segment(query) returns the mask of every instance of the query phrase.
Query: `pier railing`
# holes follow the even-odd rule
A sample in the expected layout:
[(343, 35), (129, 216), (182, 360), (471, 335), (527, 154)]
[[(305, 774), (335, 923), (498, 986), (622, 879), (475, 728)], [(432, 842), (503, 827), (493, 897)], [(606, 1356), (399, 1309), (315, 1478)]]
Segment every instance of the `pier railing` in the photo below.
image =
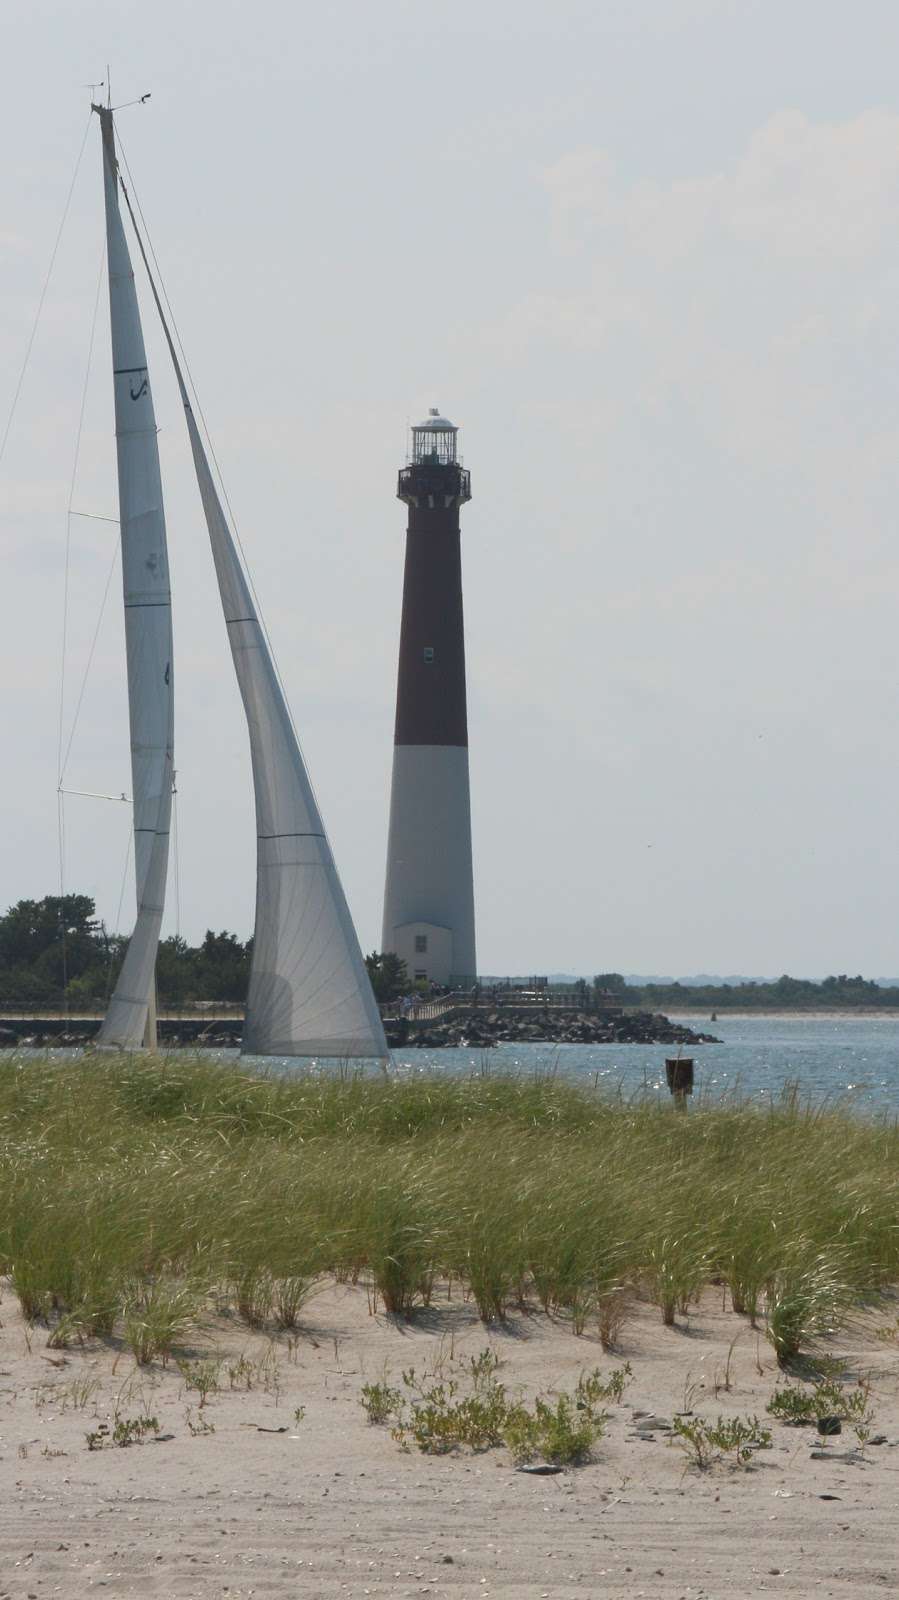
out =
[(444, 995), (418, 999), (414, 996), (381, 1005), (381, 1013), (387, 1020), (406, 1016), (412, 1021), (434, 1020), (448, 1013), (463, 1011), (498, 1012), (502, 1011), (531, 1012), (537, 1015), (552, 1011), (572, 1011), (588, 1013), (620, 1014), (624, 1009), (612, 996), (598, 995), (593, 991), (563, 990), (529, 991), (503, 987), (452, 991)]
[[(475, 990), (454, 990), (442, 995), (425, 996), (411, 995), (404, 999), (381, 1004), (380, 1010), (386, 1021), (404, 1017), (413, 1022), (433, 1021), (455, 1012), (528, 1012), (538, 1015), (550, 1012), (571, 1011), (587, 1013), (620, 1014), (624, 1008), (613, 998), (593, 991), (550, 989), (542, 992), (502, 986), (479, 987)], [(91, 1004), (81, 1004), (67, 1009), (63, 1006), (40, 1006), (11, 1002), (0, 1007), (0, 1028), (5, 1023), (23, 1024), (62, 1023), (74, 1025), (101, 1021), (105, 1013), (105, 1005), (98, 1000)], [(242, 1002), (195, 1001), (157, 1009), (158, 1021), (170, 1023), (202, 1023), (243, 1022), (244, 1006)]]

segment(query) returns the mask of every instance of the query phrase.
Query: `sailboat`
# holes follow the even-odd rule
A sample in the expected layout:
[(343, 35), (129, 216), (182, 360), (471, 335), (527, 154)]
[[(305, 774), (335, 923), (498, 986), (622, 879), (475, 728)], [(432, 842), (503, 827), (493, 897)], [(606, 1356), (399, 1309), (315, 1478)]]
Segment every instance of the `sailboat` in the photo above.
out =
[(214, 562), (232, 657), (248, 725), (257, 825), (257, 882), (254, 942), (242, 1045), (243, 1054), (295, 1057), (385, 1058), (388, 1053), (382, 1022), (316, 800), (252, 594), (216, 485), (157, 286), (117, 161), (112, 107), (94, 105), (101, 127), (116, 428), (134, 810), (137, 916), (120, 974), (96, 1043), (130, 1049), (155, 1044), (155, 966), (164, 905), (173, 776), (173, 656), (168, 557), (155, 417), (133, 271), (119, 201), (122, 191), (175, 371)]

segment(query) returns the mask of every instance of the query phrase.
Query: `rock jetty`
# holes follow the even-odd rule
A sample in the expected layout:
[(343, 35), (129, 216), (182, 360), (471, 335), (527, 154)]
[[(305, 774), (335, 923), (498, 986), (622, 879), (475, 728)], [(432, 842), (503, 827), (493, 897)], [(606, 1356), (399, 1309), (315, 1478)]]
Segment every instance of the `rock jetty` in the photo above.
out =
[(722, 1042), (711, 1034), (696, 1032), (660, 1014), (645, 1012), (622, 1013), (610, 1017), (582, 1012), (518, 1010), (505, 1007), (497, 1010), (473, 1009), (468, 1013), (458, 1011), (429, 1023), (411, 1023), (401, 1020), (385, 1022), (389, 1042), (392, 1047), (432, 1048), (465, 1046), (487, 1048), (501, 1043), (598, 1044), (618, 1043), (633, 1044), (695, 1045)]
[[(390, 1048), (489, 1047), (502, 1043), (595, 1044), (620, 1043), (691, 1045), (721, 1042), (710, 1034), (698, 1033), (659, 1014), (644, 1012), (601, 1014), (558, 1009), (538, 1010), (503, 1006), (494, 1010), (483, 1007), (457, 1010), (432, 1020), (385, 1019), (385, 1030)], [(100, 1025), (98, 1020), (82, 1019), (80, 1026), (44, 1020), (38, 1025), (0, 1026), (0, 1047), (60, 1048), (89, 1045)], [(242, 1020), (233, 1018), (212, 1021), (160, 1019), (159, 1030), (161, 1045), (222, 1049), (241, 1045)]]

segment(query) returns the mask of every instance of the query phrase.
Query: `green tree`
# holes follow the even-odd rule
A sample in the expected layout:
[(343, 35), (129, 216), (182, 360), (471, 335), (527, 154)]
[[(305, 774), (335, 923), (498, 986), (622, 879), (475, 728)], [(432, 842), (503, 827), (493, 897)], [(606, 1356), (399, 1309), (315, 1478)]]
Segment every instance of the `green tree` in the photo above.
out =
[(36, 900), (23, 900), (12, 906), (0, 920), (0, 997), (8, 1001), (20, 1000), (35, 1005), (61, 1002), (66, 979), (81, 978), (92, 966), (103, 966), (104, 940), (95, 916), (95, 903), (88, 895), (51, 896)]
[(169, 1007), (182, 1005), (197, 988), (197, 952), (188, 945), (186, 940), (179, 936), (173, 936), (159, 942), (156, 972), (157, 992), (160, 1005)]
[(406, 963), (393, 952), (373, 952), (365, 958), (365, 963), (376, 999), (380, 1002), (389, 1002), (399, 998), (408, 991), (410, 984)]
[(249, 977), (251, 946), (242, 944), (234, 934), (224, 931), (217, 933), (207, 930), (203, 943), (195, 955), (193, 988), (190, 998), (238, 1003), (246, 999)]
[(607, 992), (623, 999), (626, 995), (628, 986), (622, 974), (615, 972), (609, 972), (596, 975), (593, 980), (594, 991)]

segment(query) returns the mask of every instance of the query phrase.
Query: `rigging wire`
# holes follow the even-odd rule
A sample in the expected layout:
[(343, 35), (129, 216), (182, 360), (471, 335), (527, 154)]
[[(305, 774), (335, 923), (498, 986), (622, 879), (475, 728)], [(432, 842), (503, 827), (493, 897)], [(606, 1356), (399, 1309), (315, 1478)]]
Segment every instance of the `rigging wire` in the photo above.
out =
[[(64, 567), (64, 583), (57, 748), (57, 822), (60, 902), (64, 901), (66, 890), (66, 828), (64, 776), (78, 720), (112, 575), (112, 568), (106, 581), (101, 608), (79, 694), (70, 737), (63, 758), (65, 699), (68, 640), (72, 503), (76, 483), (87, 396), (95, 339), (98, 309), (103, 276), (103, 256), (101, 252), (91, 323), (84, 381), (82, 389), (67, 507)], [(64, 1013), (68, 1018), (68, 952), (66, 918), (60, 904)]]
[[(121, 920), (121, 916), (133, 846), (133, 830), (129, 823), (126, 845), (125, 862), (121, 882), (113, 938), (118, 939)], [(108, 943), (107, 952), (106, 986), (104, 1000), (104, 1010), (108, 1004), (112, 985), (112, 974), (113, 950)]]
[(0, 443), (0, 462), (3, 459), (39, 324), (75, 186), (91, 123), (90, 114), (80, 146), (62, 215), (53, 246), (26, 349)]
[(82, 388), (66, 515), (66, 531), (64, 565), (64, 587), (58, 724), (57, 765), (58, 786), (61, 787), (64, 774), (63, 753), (66, 675), (67, 663), (70, 574), (72, 506), (76, 485), (86, 405), (95, 339), (100, 293), (102, 285), (104, 259), (102, 248), (101, 253), (91, 322), (85, 374)]
[[(118, 127), (116, 127), (116, 137), (156, 274), (196, 407), (230, 520), (231, 526), (257, 613), (257, 617), (270, 654), (275, 674), (284, 702), (291, 728), (301, 753), (302, 746), (273, 643), (265, 619), (222, 472), (170, 300)], [(141, 252), (153, 289), (153, 281), (128, 192), (120, 176), (123, 192)], [(314, 790), (307, 766), (307, 779)]]
[(119, 554), (119, 541), (116, 535), (111, 560), (107, 575), (97, 618), (80, 686), (68, 740), (61, 758), (59, 774), (59, 793), (65, 793), (63, 785), (83, 703), (88, 680), (91, 669), (109, 594), (112, 578), (117, 566)]
[(180, 939), (181, 931), (181, 907), (180, 862), (178, 807), (177, 771), (173, 770), (172, 777), (172, 785), (173, 807), (172, 811), (173, 835), (173, 845), (175, 892), (176, 928), (175, 933), (176, 939)]
[[(59, 873), (64, 1014), (68, 1016), (68, 957), (66, 920), (62, 904), (66, 890), (66, 823), (63, 784), (64, 773), (75, 730), (99, 627), (98, 623), (78, 701), (75, 719), (63, 762), (63, 751), (70, 581), (72, 503), (76, 484), (87, 397), (95, 338), (99, 301), (103, 275), (103, 255), (101, 251), (91, 322), (85, 373), (81, 396), (67, 506), (64, 566), (64, 581), (57, 746), (57, 834)], [(66, 206), (67, 211), (87, 135), (86, 130)], [(101, 608), (101, 621), (109, 586), (108, 577)], [(40, 313), (40, 305), (28, 350), (29, 354)], [(62, 229), (61, 223), (54, 252), (54, 259)]]

